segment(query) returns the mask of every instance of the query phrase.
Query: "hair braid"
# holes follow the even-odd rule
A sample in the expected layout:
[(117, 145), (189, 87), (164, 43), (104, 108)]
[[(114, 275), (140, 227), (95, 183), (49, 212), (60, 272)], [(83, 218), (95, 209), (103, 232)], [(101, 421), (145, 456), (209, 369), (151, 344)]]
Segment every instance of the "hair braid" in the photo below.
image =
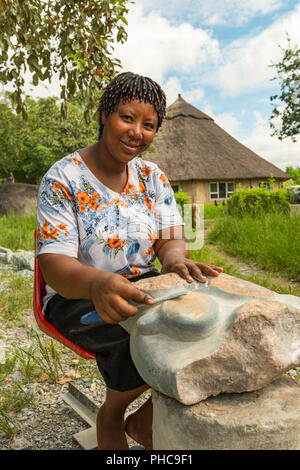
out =
[(116, 111), (121, 98), (123, 103), (129, 102), (134, 99), (144, 102), (149, 103), (153, 105), (158, 115), (157, 131), (160, 127), (166, 112), (166, 97), (164, 92), (158, 84), (148, 77), (141, 76), (130, 72), (125, 72), (117, 75), (106, 87), (100, 101), (98, 109), (99, 117), (99, 141), (101, 137), (103, 129), (102, 116), (103, 111), (107, 117), (111, 113)]

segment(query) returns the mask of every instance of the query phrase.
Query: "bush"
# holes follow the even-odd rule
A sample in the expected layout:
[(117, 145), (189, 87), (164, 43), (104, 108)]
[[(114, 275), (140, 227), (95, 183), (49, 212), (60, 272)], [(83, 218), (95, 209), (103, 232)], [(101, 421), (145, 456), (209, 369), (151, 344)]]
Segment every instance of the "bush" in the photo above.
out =
[(189, 204), (191, 203), (191, 199), (185, 192), (181, 191), (179, 192), (174, 193), (174, 196), (177, 204), (180, 207), (182, 216), (184, 215), (184, 206), (185, 204)]
[(256, 216), (261, 214), (282, 212), (283, 213), (288, 213), (290, 209), (290, 198), (287, 190), (282, 189), (269, 191), (264, 188), (258, 188), (260, 189), (238, 190), (228, 199), (227, 207), (229, 215), (240, 216), (247, 215)]

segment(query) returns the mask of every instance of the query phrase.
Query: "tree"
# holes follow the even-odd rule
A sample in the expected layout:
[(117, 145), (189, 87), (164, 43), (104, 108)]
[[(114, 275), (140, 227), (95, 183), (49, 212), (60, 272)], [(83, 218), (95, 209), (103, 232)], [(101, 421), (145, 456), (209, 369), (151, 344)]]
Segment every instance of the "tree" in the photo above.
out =
[(0, 81), (4, 84), (12, 84), (14, 88), (11, 98), (17, 113), (22, 113), (23, 118), (27, 118), (27, 110), (22, 94), (24, 86), (24, 72), (29, 69), (32, 74), (32, 82), (35, 87), (42, 81), (53, 78), (54, 74), (58, 74), (61, 82), (61, 113), (65, 118), (67, 114), (67, 104), (79, 90), (86, 99), (85, 119), (88, 124), (95, 106), (94, 93), (115, 75), (115, 68), (120, 65), (119, 60), (112, 58), (114, 36), (118, 42), (123, 42), (128, 38), (124, 27), (127, 23), (124, 15), (128, 13), (127, 5), (130, 0), (0, 0)]
[(291, 167), (293, 166), (289, 166), (287, 167), (286, 168), (286, 173), (289, 174), (292, 180), (292, 184), (296, 185), (300, 185), (300, 166), (298, 166), (295, 168)]
[(69, 111), (66, 119), (61, 118), (58, 99), (54, 97), (42, 98), (36, 101), (27, 96), (24, 102), (29, 116), (26, 121), (11, 108), (7, 96), (0, 105), (0, 178), (6, 178), (12, 171), (16, 182), (21, 182), (38, 184), (43, 176), (53, 163), (78, 149), (89, 145), (98, 138), (98, 123), (94, 118), (89, 125), (85, 124), (83, 115), (86, 103), (82, 102), (77, 94), (69, 104)]
[[(271, 66), (276, 68), (278, 75), (271, 80), (280, 80), (280, 85), (281, 95), (276, 94), (270, 97), (271, 102), (275, 105), (270, 118), (270, 126), (273, 131), (272, 136), (277, 136), (279, 140), (290, 137), (295, 143), (300, 132), (300, 49), (297, 45), (292, 45), (289, 37), (287, 37), (288, 41), (288, 46), (285, 50), (281, 47), (280, 47), (283, 52), (283, 57), (281, 61)], [(280, 129), (277, 129), (274, 120), (280, 117), (282, 124)]]

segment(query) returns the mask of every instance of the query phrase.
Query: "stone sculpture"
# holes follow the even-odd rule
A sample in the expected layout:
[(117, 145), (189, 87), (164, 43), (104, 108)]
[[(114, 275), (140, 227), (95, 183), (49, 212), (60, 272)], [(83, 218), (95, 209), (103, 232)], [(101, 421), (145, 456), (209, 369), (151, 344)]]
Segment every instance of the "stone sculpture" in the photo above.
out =
[(153, 389), (175, 399), (182, 404), (191, 405), (222, 393), (247, 392), (260, 389), (275, 380), (287, 371), (300, 365), (300, 298), (290, 295), (281, 295), (252, 283), (233, 277), (223, 273), (216, 278), (212, 278), (205, 284), (195, 281), (191, 285), (177, 275), (172, 273), (138, 281), (135, 285), (155, 298), (154, 306), (141, 306), (137, 315), (119, 324), (131, 335), (130, 346), (133, 360), (141, 376)]

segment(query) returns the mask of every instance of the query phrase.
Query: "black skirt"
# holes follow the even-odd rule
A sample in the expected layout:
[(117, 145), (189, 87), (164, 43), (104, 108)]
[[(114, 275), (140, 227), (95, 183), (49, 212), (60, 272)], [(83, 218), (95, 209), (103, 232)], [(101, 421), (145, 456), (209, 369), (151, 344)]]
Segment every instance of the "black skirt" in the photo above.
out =
[[(129, 334), (120, 326), (115, 324), (99, 323), (84, 324), (80, 321), (84, 315), (96, 309), (90, 300), (80, 299), (67, 299), (56, 293), (48, 302), (45, 312), (45, 318), (51, 324), (65, 337), (77, 345), (90, 352), (95, 353), (97, 365), (102, 376), (107, 386), (113, 390), (122, 391), (131, 390), (145, 384), (145, 383), (137, 371), (131, 357), (129, 344), (130, 338)], [(129, 279), (132, 283), (141, 279), (160, 275), (156, 272), (152, 271), (135, 278)]]

